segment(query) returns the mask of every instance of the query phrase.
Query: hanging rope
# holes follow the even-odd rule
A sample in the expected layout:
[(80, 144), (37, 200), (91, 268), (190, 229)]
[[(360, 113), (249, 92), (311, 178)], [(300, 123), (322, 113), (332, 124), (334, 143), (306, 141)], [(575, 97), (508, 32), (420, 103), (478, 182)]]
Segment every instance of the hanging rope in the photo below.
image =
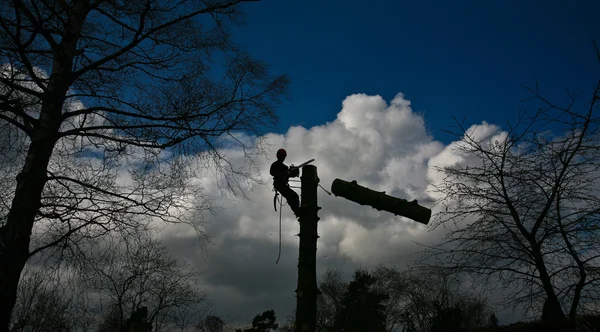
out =
[[(278, 257), (276, 263), (277, 265), (281, 255), (282, 239), (282, 230), (281, 232), (282, 226), (282, 213), (283, 199), (283, 195), (282, 197), (278, 197), (279, 195), (278, 191), (275, 189), (272, 190), (275, 191), (274, 201), (274, 205), (275, 211), (277, 211), (276, 204), (278, 201), (280, 206), (279, 213), (279, 244)], [(292, 188), (297, 188), (301, 189), (301, 187), (293, 186), (289, 186)], [(291, 181), (298, 182), (302, 182), (299, 180), (289, 180)], [(286, 204), (287, 206), (287, 201)]]
[(281, 255), (281, 236), (282, 214), (282, 198), (283, 198), (282, 196), (279, 200), (280, 205), (279, 214), (279, 246), (278, 257), (276, 263), (277, 265)]
[(321, 185), (319, 184), (318, 186), (322, 189), (330, 196), (333, 194), (327, 190)]

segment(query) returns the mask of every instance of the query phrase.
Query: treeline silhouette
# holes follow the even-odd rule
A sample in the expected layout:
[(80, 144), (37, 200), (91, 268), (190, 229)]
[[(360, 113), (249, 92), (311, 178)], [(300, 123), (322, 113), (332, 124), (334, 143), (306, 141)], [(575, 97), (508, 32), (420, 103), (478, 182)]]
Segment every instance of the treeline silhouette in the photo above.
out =
[[(213, 313), (207, 296), (201, 292), (202, 287), (196, 283), (197, 272), (189, 267), (178, 263), (160, 241), (153, 238), (146, 232), (140, 231), (124, 237), (102, 238), (77, 247), (64, 248), (57, 262), (50, 260), (26, 267), (19, 286), (17, 302), (9, 332), (69, 332), (73, 331), (120, 332), (190, 331), (203, 332), (294, 332), (294, 314), (278, 322), (275, 309), (269, 308), (244, 325), (229, 319), (226, 312)], [(565, 331), (600, 331), (600, 316), (581, 316), (560, 322), (524, 322), (508, 324), (499, 320), (494, 312), (498, 310), (486, 297), (489, 291), (484, 284), (475, 284), (469, 279), (448, 269), (426, 266), (401, 269), (393, 266), (380, 265), (372, 267), (362, 267), (352, 271), (329, 269), (322, 274), (318, 282), (317, 321), (316, 332), (436, 332)]]
[[(317, 332), (361, 332), (366, 331), (381, 332), (490, 332), (511, 331), (515, 332), (528, 331), (600, 331), (600, 316), (581, 316), (574, 320), (550, 323), (535, 321), (501, 324), (489, 303), (481, 292), (476, 292), (458, 278), (444, 271), (425, 268), (400, 271), (394, 267), (378, 266), (371, 269), (357, 268), (351, 281), (344, 282), (341, 270), (328, 270), (322, 277), (319, 284), (321, 294), (318, 301), (317, 314)], [(236, 332), (266, 332), (271, 331), (294, 332), (294, 317), (290, 315), (282, 326), (277, 326), (274, 310), (269, 310), (255, 317), (250, 328), (236, 330)], [(258, 326), (256, 321), (265, 321), (265, 317), (269, 317), (269, 323)]]
[[(442, 270), (424, 268), (401, 271), (395, 268), (381, 265), (370, 269), (363, 268), (357, 269), (349, 283), (343, 280), (341, 270), (328, 270), (321, 278), (319, 285), (320, 293), (317, 310), (317, 332), (395, 332), (447, 332), (554, 331), (558, 332), (577, 331), (600, 331), (600, 316), (587, 315), (571, 320), (550, 323), (538, 321), (520, 322), (502, 325), (483, 293), (469, 288), (465, 281)], [(293, 323), (295, 319), (293, 315), (289, 316), (283, 324), (277, 324), (275, 310), (268, 310), (256, 316), (249, 327), (234, 330), (237, 332), (267, 332), (272, 331), (291, 332), (295, 331)], [(224, 330), (210, 330), (210, 332), (220, 332)]]

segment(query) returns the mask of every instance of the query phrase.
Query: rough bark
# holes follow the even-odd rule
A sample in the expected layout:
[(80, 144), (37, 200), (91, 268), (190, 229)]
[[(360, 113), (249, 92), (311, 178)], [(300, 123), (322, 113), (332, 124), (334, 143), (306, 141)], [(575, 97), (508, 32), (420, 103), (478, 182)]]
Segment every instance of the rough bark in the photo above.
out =
[(536, 265), (539, 271), (539, 278), (542, 286), (547, 296), (543, 308), (541, 318), (542, 322), (561, 321), (565, 320), (565, 315), (558, 298), (553, 284), (547, 269), (538, 244), (532, 241), (531, 244), (534, 257), (537, 263)]
[(317, 288), (316, 265), (316, 259), (317, 241), (318, 237), (317, 228), (319, 218), (316, 213), (321, 208), (317, 206), (317, 187), (318, 183), (317, 170), (316, 166), (312, 165), (303, 166), (301, 181), (301, 200), (302, 214), (300, 218), (299, 249), (298, 276), (298, 282), (296, 291), (297, 301), (295, 331), (307, 331), (314, 332), (316, 328)]
[(386, 195), (385, 192), (378, 192), (358, 185), (356, 181), (349, 182), (339, 179), (335, 179), (332, 184), (331, 190), (334, 195), (343, 197), (354, 202), (364, 205), (368, 205), (378, 210), (382, 210), (390, 212), (396, 215), (403, 216), (423, 224), (428, 224), (431, 217), (431, 210), (419, 205), (416, 200), (410, 202), (406, 200)]
[[(39, 207), (41, 193), (46, 181), (45, 174), (47, 164), (52, 150), (52, 142), (43, 139), (45, 135), (40, 135), (38, 139), (31, 144), (28, 154), (27, 162), (19, 176), (17, 187), (11, 209), (8, 215), (7, 222), (1, 229), (0, 258), (0, 281), (0, 308), (11, 308), (15, 305), (17, 291), (20, 275), (28, 258), (30, 237), (36, 212)], [(12, 310), (0, 310), (0, 331), (8, 331)]]
[(43, 189), (47, 181), (47, 169), (58, 135), (61, 119), (62, 109), (67, 91), (72, 82), (72, 70), (73, 60), (76, 54), (77, 41), (90, 6), (89, 1), (74, 1), (72, 10), (62, 35), (61, 42), (57, 47), (55, 59), (46, 89), (43, 93), (39, 124), (32, 134), (32, 141), (29, 147), (25, 163), (17, 179), (17, 186), (10, 210), (8, 214), (6, 223), (0, 232), (0, 267), (0, 309), (0, 332), (8, 331), (13, 308), (15, 304), (20, 275), (29, 257), (29, 247), (32, 230), (36, 215), (41, 205), (40, 201)]

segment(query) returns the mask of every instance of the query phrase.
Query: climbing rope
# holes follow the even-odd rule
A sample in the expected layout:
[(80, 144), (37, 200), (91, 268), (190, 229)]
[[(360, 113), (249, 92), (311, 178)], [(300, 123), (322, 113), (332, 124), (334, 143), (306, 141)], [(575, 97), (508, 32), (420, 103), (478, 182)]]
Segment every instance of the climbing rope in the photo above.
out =
[[(274, 203), (275, 207), (275, 211), (277, 211), (276, 206), (276, 202), (279, 202), (280, 207), (279, 212), (279, 244), (278, 257), (276, 263), (277, 265), (280, 259), (282, 243), (282, 207), (286, 205), (287, 205), (287, 201), (285, 205), (283, 203), (283, 197), (279, 197), (278, 193), (279, 194), (277, 190), (273, 189), (273, 191), (275, 191)], [(289, 181), (294, 182), (302, 182), (299, 180), (295, 180), (289, 179)], [(301, 189), (301, 187), (293, 186), (289, 186), (292, 188), (296, 188)]]
[(280, 198), (279, 203), (280, 203), (279, 218), (279, 244), (278, 257), (276, 261), (276, 263), (277, 265), (281, 255), (281, 235), (282, 215), (282, 198)]
[(318, 186), (322, 189), (330, 196), (332, 195), (332, 193), (325, 189), (322, 185), (318, 184)]
[[(283, 198), (284, 197), (280, 197), (279, 200), (280, 209), (279, 210), (280, 214), (279, 215), (279, 248), (278, 257), (276, 263), (277, 264), (280, 259), (281, 253), (281, 249), (282, 243), (281, 239), (283, 238), (281, 237), (282, 231), (281, 232), (282, 225), (282, 210), (283, 202), (282, 204)], [(287, 201), (286, 204), (287, 206)]]

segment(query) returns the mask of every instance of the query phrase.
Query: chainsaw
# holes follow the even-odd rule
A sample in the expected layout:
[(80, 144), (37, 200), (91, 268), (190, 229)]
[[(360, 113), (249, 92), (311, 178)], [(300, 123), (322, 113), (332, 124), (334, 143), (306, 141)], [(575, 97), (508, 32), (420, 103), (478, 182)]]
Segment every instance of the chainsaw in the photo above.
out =
[(301, 168), (314, 161), (316, 159), (310, 159), (310, 160), (299, 165), (298, 166), (290, 165), (290, 170), (293, 169), (297, 169)]

